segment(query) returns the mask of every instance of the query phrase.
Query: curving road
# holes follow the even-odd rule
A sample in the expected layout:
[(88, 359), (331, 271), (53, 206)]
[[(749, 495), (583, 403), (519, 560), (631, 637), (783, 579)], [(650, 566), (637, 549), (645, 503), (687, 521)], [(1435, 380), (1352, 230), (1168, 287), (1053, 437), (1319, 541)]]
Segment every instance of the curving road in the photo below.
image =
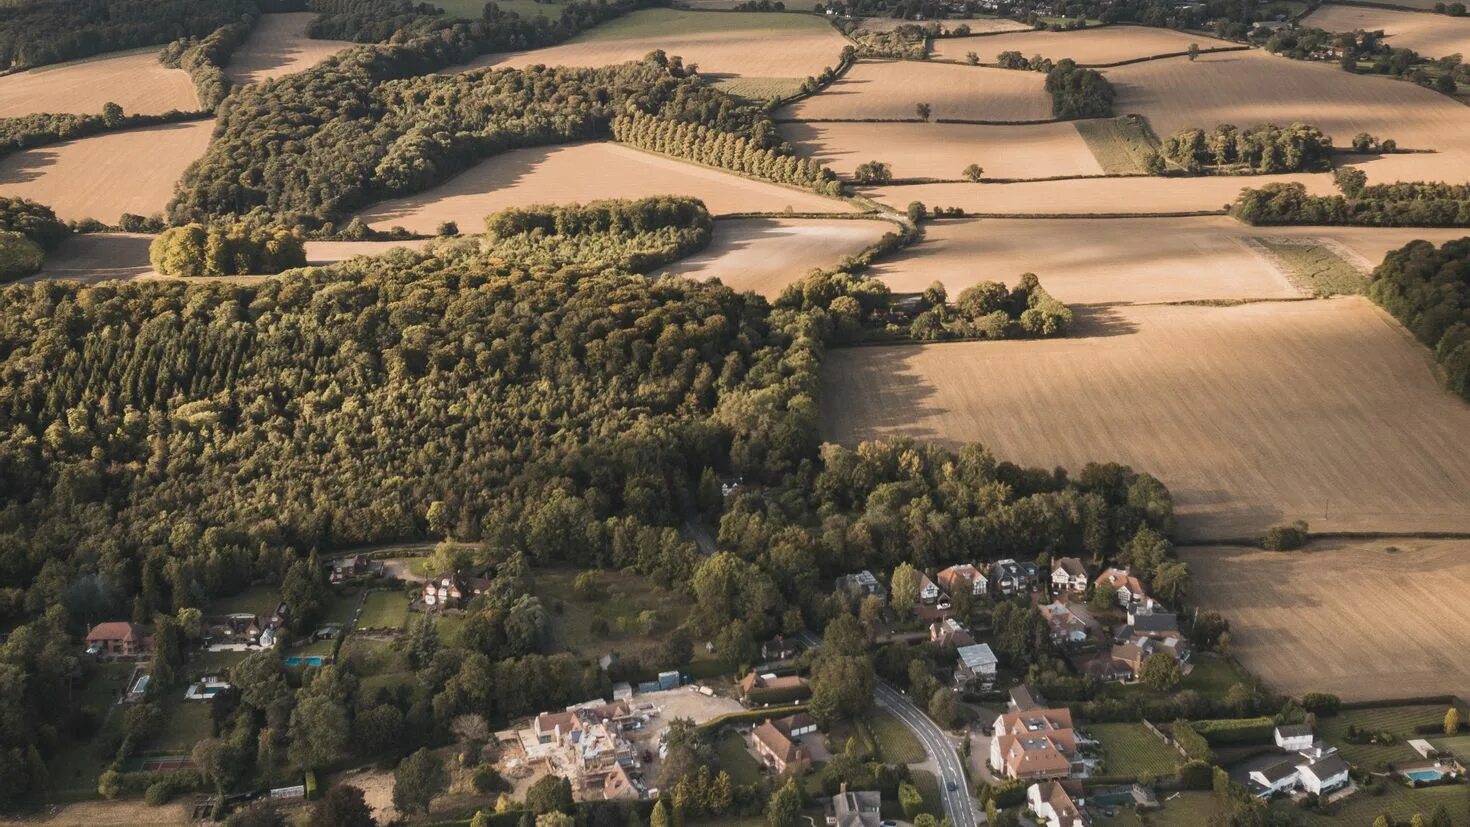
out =
[[(967, 780), (959, 754), (943, 730), (904, 694), (879, 677), (876, 684), (874, 696), (877, 705), (888, 711), (913, 732), (923, 745), (936, 769), (944, 812), (954, 827), (974, 827), (985, 820), (977, 812), (969, 792)], [(804, 631), (799, 638), (808, 648), (821, 645), (821, 638), (809, 631)], [(951, 783), (955, 789), (949, 790)]]

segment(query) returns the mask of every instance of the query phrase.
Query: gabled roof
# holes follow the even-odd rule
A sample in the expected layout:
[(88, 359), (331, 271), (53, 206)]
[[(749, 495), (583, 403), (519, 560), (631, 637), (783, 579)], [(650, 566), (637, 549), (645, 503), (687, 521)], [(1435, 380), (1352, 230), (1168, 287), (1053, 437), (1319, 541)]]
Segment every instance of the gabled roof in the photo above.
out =
[(1330, 753), (1301, 767), (1302, 771), (1310, 773), (1321, 781), (1349, 771), (1349, 765), (1336, 753)]
[(784, 763), (788, 764), (803, 758), (805, 751), (803, 746), (791, 738), (790, 732), (799, 726), (794, 722), (798, 716), (792, 717), (776, 721), (768, 720), (756, 727), (752, 732), (752, 737), (763, 745)]
[(1126, 568), (1120, 569), (1113, 566), (1100, 573), (1096, 581), (1097, 586), (1106, 585), (1117, 590), (1127, 589), (1131, 594), (1141, 595), (1146, 593), (1141, 581)]
[(1308, 736), (1314, 735), (1311, 727), (1305, 724), (1288, 724), (1286, 725), (1279, 725), (1275, 728), (1277, 734), (1284, 738), (1290, 738)]
[(1085, 577), (1087, 573), (1085, 566), (1080, 559), (1073, 557), (1062, 557), (1054, 561), (1053, 566), (1053, 572), (1060, 570), (1072, 577), (1076, 577), (1080, 576)]
[(1253, 772), (1259, 773), (1268, 783), (1273, 785), (1290, 777), (1297, 773), (1297, 766), (1294, 760), (1285, 760)]
[(124, 621), (111, 621), (97, 624), (88, 634), (86, 638), (87, 642), (118, 640), (127, 641), (141, 641), (146, 634), (145, 630), (139, 625)]

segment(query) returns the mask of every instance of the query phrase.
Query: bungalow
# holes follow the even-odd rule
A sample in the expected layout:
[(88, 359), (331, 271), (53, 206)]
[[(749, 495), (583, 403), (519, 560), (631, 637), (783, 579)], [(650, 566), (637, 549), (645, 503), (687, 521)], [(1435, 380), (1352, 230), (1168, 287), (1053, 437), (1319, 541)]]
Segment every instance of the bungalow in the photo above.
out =
[(961, 564), (948, 567), (940, 571), (937, 576), (938, 583), (946, 592), (952, 595), (960, 592), (967, 591), (974, 596), (978, 596), (986, 594), (988, 590), (988, 582), (986, 576), (974, 566), (969, 564)]
[(1307, 792), (1321, 796), (1346, 786), (1350, 781), (1349, 766), (1337, 753), (1333, 752), (1324, 755), (1310, 762), (1298, 766), (1301, 787)]
[(801, 652), (801, 647), (795, 639), (789, 640), (779, 635), (777, 637), (762, 644), (761, 655), (765, 661), (773, 661), (786, 660), (794, 657)]
[(1127, 568), (1110, 567), (1101, 574), (1095, 582), (1095, 588), (1110, 587), (1116, 591), (1117, 600), (1120, 606), (1127, 608), (1148, 598), (1140, 579), (1131, 574)]
[(872, 572), (866, 569), (862, 571), (837, 578), (836, 585), (836, 590), (857, 600), (861, 600), (869, 596), (876, 596), (882, 605), (886, 605), (888, 600), (888, 591)]
[(1019, 562), (1013, 559), (1004, 559), (995, 563), (991, 570), (991, 582), (1002, 595), (1027, 594), (1038, 582), (1038, 574), (1036, 564), (1029, 562)]
[(993, 686), (997, 675), (997, 658), (988, 644), (982, 643), (958, 647), (956, 651), (959, 659), (955, 667), (953, 679), (956, 687), (961, 689), (976, 688), (987, 690)]
[(1045, 827), (1090, 827), (1092, 821), (1083, 808), (1083, 788), (1079, 781), (1045, 781), (1027, 787), (1027, 802), (1030, 809)]
[(1063, 557), (1057, 559), (1053, 564), (1051, 577), (1054, 593), (1060, 593), (1065, 592), (1082, 593), (1086, 591), (1088, 584), (1088, 573), (1080, 558), (1070, 557)]
[(805, 767), (811, 763), (811, 753), (800, 741), (803, 736), (815, 734), (818, 729), (813, 719), (804, 712), (789, 717), (777, 719), (768, 719), (752, 731), (752, 743), (759, 758), (776, 773), (784, 772), (789, 768)]
[(1314, 736), (1311, 726), (1304, 724), (1296, 724), (1292, 725), (1280, 725), (1275, 728), (1273, 735), (1276, 746), (1287, 752), (1298, 752), (1311, 749), (1314, 743)]
[(152, 652), (153, 640), (144, 627), (133, 623), (122, 621), (111, 621), (98, 624), (91, 629), (85, 639), (88, 653), (102, 657), (133, 657), (147, 655)]
[(1057, 644), (1079, 644), (1085, 641), (1088, 635), (1088, 624), (1076, 615), (1066, 603), (1054, 602), (1038, 609), (1046, 619), (1050, 628), (1052, 641)]

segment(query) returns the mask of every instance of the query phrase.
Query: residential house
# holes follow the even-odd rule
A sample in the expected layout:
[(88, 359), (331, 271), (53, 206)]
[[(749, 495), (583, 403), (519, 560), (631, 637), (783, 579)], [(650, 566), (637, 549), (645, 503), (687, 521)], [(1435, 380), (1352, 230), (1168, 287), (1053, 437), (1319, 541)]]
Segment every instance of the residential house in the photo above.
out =
[(801, 652), (801, 647), (794, 639), (790, 640), (778, 635), (777, 637), (762, 644), (761, 655), (765, 661), (773, 661), (786, 660), (794, 657)]
[(1021, 684), (1011, 689), (1009, 693), (1008, 710), (1014, 712), (1021, 711), (1021, 712), (1034, 710), (1045, 707), (1045, 700), (1027, 685)]
[(432, 611), (459, 608), (465, 597), (466, 587), (457, 572), (448, 572), (430, 578), (425, 582), (422, 594), (422, 600), (426, 608)]
[(919, 602), (923, 605), (933, 605), (939, 602), (941, 593), (939, 587), (925, 574), (919, 573), (919, 588), (918, 592)]
[(133, 657), (147, 655), (152, 652), (153, 642), (152, 637), (143, 626), (125, 621), (110, 621), (97, 624), (88, 633), (85, 639), (87, 652), (102, 657)]
[(1036, 565), (1030, 562), (1019, 562), (1013, 559), (1005, 559), (997, 562), (991, 567), (990, 580), (994, 588), (1003, 595), (1025, 594), (1031, 591), (1038, 583), (1038, 571)]
[(1123, 568), (1110, 567), (1100, 574), (1095, 582), (1095, 587), (1110, 587), (1116, 590), (1117, 601), (1121, 607), (1128, 608), (1147, 599), (1147, 594), (1139, 578), (1130, 573), (1129, 569)]
[(752, 743), (757, 755), (765, 765), (777, 773), (785, 772), (789, 768), (807, 767), (811, 761), (811, 753), (800, 741), (803, 736), (814, 734), (818, 731), (814, 720), (804, 712), (789, 717), (765, 721), (752, 731)]
[(1252, 770), (1249, 774), (1247, 787), (1259, 798), (1268, 799), (1275, 795), (1292, 790), (1297, 784), (1299, 775), (1296, 758), (1289, 758), (1261, 769)]
[(974, 645), (976, 642), (971, 634), (955, 618), (946, 618), (931, 623), (929, 629), (931, 642), (941, 647), (947, 648), (951, 647), (958, 648)]
[(1129, 623), (1117, 631), (1115, 638), (1114, 657), (1120, 657), (1119, 647), (1130, 645), (1135, 648), (1123, 649), (1135, 672), (1142, 658), (1157, 652), (1167, 652), (1182, 664), (1188, 662), (1192, 653), (1192, 646), (1179, 628), (1177, 614), (1162, 610), (1155, 601), (1147, 600), (1130, 609), (1128, 615)]
[(1298, 766), (1301, 787), (1307, 792), (1319, 795), (1328, 794), (1348, 785), (1350, 781), (1350, 767), (1335, 751)]
[(1077, 750), (1070, 709), (1037, 709), (1008, 712), (997, 717), (991, 742), (989, 761), (993, 771), (1007, 778), (1037, 781), (1066, 778), (1071, 774)]
[(1085, 641), (1088, 635), (1088, 624), (1074, 613), (1068, 603), (1054, 602), (1039, 609), (1048, 622), (1053, 642), (1060, 645), (1067, 644), (1079, 644)]
[(330, 569), (329, 578), (332, 583), (339, 583), (360, 576), (368, 569), (369, 561), (366, 555), (362, 554), (351, 555), (351, 556), (336, 558), (330, 561)]
[(1292, 725), (1280, 725), (1275, 728), (1273, 735), (1276, 746), (1287, 752), (1298, 752), (1312, 749), (1314, 742), (1314, 736), (1311, 726), (1304, 724), (1296, 724)]
[(985, 575), (973, 565), (967, 564), (949, 566), (937, 574), (938, 585), (950, 595), (966, 591), (975, 596), (985, 595), (988, 591), (988, 581)]
[(871, 571), (867, 570), (862, 571), (837, 578), (836, 585), (837, 591), (846, 594), (856, 600), (861, 600), (869, 596), (876, 596), (880, 603), (886, 606), (888, 599), (888, 592), (886, 588)]
[(1054, 593), (1058, 594), (1069, 592), (1080, 594), (1087, 590), (1089, 580), (1087, 571), (1080, 558), (1070, 557), (1062, 557), (1053, 562), (1051, 578)]
[(1030, 809), (1045, 827), (1090, 827), (1091, 819), (1083, 808), (1083, 787), (1079, 781), (1045, 781), (1027, 787), (1027, 802)]
[(1267, 799), (1275, 795), (1299, 789), (1311, 794), (1325, 795), (1341, 789), (1350, 783), (1350, 767), (1335, 749), (1321, 750), (1311, 747), (1265, 768), (1250, 772), (1247, 786), (1253, 794), (1260, 798)]
[(997, 673), (997, 659), (989, 644), (980, 643), (957, 648), (958, 661), (955, 667), (953, 679), (956, 688), (989, 690), (994, 684)]
[(848, 792), (846, 783), (842, 782), (839, 794), (831, 799), (826, 819), (827, 824), (836, 827), (880, 827), (882, 820), (881, 811), (881, 793), (877, 791), (868, 791)]
[(1081, 653), (1074, 654), (1070, 659), (1079, 673), (1095, 677), (1104, 682), (1132, 681), (1136, 674), (1134, 666), (1115, 657), (1112, 648), (1097, 652)]
[(779, 676), (773, 673), (759, 673), (752, 671), (739, 682), (742, 700), (749, 702), (753, 694), (778, 694), (787, 700), (801, 694), (807, 685), (806, 679), (798, 675), (789, 675)]
[(625, 800), (639, 800), (642, 796), (642, 791), (628, 773), (627, 768), (615, 763), (605, 771), (598, 773), (588, 779), (588, 784), (584, 785), (584, 799), (612, 801)]

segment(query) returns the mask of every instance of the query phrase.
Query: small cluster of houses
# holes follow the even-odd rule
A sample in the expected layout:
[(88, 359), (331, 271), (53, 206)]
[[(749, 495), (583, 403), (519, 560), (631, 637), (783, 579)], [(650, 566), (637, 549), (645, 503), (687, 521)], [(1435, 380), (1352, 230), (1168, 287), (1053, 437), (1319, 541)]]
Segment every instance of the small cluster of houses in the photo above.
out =
[(1326, 796), (1345, 790), (1351, 785), (1350, 767), (1334, 748), (1324, 747), (1317, 743), (1310, 725), (1279, 725), (1273, 732), (1274, 743), (1286, 755), (1282, 759), (1250, 772), (1247, 785), (1250, 791), (1259, 798), (1268, 799), (1277, 795), (1298, 792)]

